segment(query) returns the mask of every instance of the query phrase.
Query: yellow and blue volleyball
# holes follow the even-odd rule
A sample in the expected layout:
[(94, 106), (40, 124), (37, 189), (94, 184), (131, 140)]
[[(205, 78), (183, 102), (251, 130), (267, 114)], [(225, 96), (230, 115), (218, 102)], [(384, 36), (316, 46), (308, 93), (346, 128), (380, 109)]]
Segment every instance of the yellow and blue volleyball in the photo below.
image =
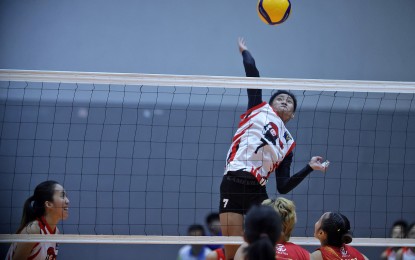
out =
[(291, 4), (289, 0), (259, 0), (257, 7), (258, 13), (259, 16), (264, 23), (271, 25), (275, 25), (280, 24), (287, 20), (290, 14), (291, 10)]

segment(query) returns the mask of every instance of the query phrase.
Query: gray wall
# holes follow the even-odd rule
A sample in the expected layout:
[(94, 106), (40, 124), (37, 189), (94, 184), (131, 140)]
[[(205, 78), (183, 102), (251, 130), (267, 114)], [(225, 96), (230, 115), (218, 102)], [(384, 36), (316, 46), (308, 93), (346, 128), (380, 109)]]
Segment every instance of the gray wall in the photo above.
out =
[[(255, 1), (211, 1), (197, 2), (184, 0), (154, 2), (132, 1), (0, 1), (0, 68), (14, 69), (126, 72), (244, 76), (236, 44), (237, 36), (245, 36), (263, 76), (276, 77), (415, 81), (415, 37), (413, 33), (415, 1), (331, 1), (293, 2), (293, 13), (286, 23), (277, 27), (265, 26), (256, 15)], [(146, 89), (126, 98), (115, 92), (106, 99), (108, 89), (102, 89), (90, 103), (86, 102), (92, 86), (85, 86), (75, 96), (74, 85), (11, 84), (9, 91), (7, 83), (1, 83), (1, 137), (0, 150), (2, 210), (1, 232), (13, 232), (19, 220), (23, 201), (38, 182), (48, 178), (58, 179), (68, 189), (71, 202), (71, 216), (62, 226), (65, 233), (144, 234), (184, 234), (188, 225), (194, 222), (202, 223), (207, 213), (217, 209), (218, 187), (222, 172), (224, 158), (239, 115), (244, 110), (246, 98), (237, 102), (230, 95), (227, 102), (218, 104), (216, 94), (193, 93), (192, 102), (186, 95), (172, 105), (168, 102), (170, 93), (161, 94), (158, 104), (143, 102), (156, 97)], [(385, 237), (392, 222), (399, 218), (415, 220), (412, 168), (415, 162), (414, 136), (415, 126), (413, 95), (336, 95), (330, 93), (317, 100), (315, 93), (298, 93), (301, 105), (297, 117), (289, 126), (298, 143), (294, 168), (299, 170), (312, 154), (322, 154), (333, 162), (327, 175), (313, 174), (287, 197), (296, 201), (299, 217), (295, 236), (311, 236), (314, 221), (325, 210), (341, 210), (351, 218), (356, 236)], [(100, 246), (61, 245), (61, 259), (74, 259), (79, 252), (104, 259), (113, 259), (110, 252), (121, 252), (132, 260), (139, 253), (157, 252), (157, 259), (174, 258), (179, 246), (152, 247)], [(276, 194), (272, 179), (269, 186), (270, 195)], [(370, 249), (374, 259), (380, 250)], [(335, 104), (329, 111), (327, 104)]]
[(414, 47), (415, 4), (412, 0), (324, 1), (293, 1), (292, 15), (285, 24), (275, 27), (265, 25), (259, 19), (255, 9), (256, 1), (219, 0), (203, 1), (179, 0), (175, 1), (36, 1), (13, 1), (1, 0), (0, 5), (0, 68), (118, 72), (218, 75), (243, 75), (236, 46), (237, 36), (245, 36), (251, 49), (257, 58), (263, 76), (276, 77), (383, 80), (415, 81), (415, 52)]

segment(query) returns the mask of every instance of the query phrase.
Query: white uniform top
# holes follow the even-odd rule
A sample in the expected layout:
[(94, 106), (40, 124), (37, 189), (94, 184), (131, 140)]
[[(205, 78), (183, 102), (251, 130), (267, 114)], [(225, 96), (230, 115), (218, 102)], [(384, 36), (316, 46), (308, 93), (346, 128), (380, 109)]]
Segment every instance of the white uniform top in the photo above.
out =
[(228, 152), (226, 168), (224, 174), (226, 175), (228, 171), (236, 171), (240, 170), (250, 172), (258, 181), (261, 185), (265, 185), (270, 174), (275, 170), (286, 155), (290, 153), (295, 146), (295, 142), (281, 119), (268, 103), (262, 101), (262, 103), (248, 110), (245, 114), (241, 115), (241, 120), (232, 141), (232, 144)]
[(405, 260), (415, 260), (415, 253), (412, 248), (407, 247), (403, 247), (405, 248), (402, 248), (402, 259)]
[[(56, 260), (58, 253), (58, 248), (57, 243), (53, 242), (43, 242), (41, 243), (36, 243), (32, 249), (30, 254), (27, 259), (34, 260)], [(36, 220), (40, 228), (40, 234), (47, 235), (59, 234), (58, 227), (53, 231), (42, 216), (42, 220)], [(17, 243), (13, 243), (10, 247), (5, 260), (12, 260), (12, 256), (14, 255), (17, 245)]]
[(180, 249), (178, 255), (178, 260), (204, 260), (211, 251), (210, 249), (204, 246), (199, 254), (199, 255), (196, 256), (192, 255), (192, 249), (191, 245), (186, 245), (181, 248)]

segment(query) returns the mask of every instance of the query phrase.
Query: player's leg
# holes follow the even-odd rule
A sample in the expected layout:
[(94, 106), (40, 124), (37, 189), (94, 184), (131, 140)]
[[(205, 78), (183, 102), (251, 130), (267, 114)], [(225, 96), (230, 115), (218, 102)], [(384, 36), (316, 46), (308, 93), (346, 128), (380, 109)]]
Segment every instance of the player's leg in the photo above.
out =
[[(240, 237), (243, 236), (243, 232), (244, 208), (243, 209), (245, 190), (244, 185), (235, 182), (228, 176), (224, 176), (221, 184), (220, 191), (220, 197), (219, 208), (222, 236), (236, 236)], [(224, 245), (226, 259), (233, 259), (236, 252), (239, 246), (237, 245)]]
[[(243, 236), (243, 220), (244, 218), (242, 214), (231, 212), (220, 213), (220, 218), (222, 234), (224, 236), (239, 236), (239, 237)], [(240, 245), (225, 245), (225, 252), (226, 258), (227, 260), (232, 259), (233, 259), (236, 252), (239, 246)]]
[[(250, 173), (242, 172), (228, 172), (227, 176), (224, 176), (220, 188), (220, 205), (219, 207), (222, 235), (227, 236), (236, 236), (243, 237), (243, 231), (244, 215), (252, 205), (260, 205), (264, 199), (268, 198), (265, 187), (260, 185), (254, 177)], [(225, 245), (225, 251), (226, 259), (233, 259), (239, 245)]]

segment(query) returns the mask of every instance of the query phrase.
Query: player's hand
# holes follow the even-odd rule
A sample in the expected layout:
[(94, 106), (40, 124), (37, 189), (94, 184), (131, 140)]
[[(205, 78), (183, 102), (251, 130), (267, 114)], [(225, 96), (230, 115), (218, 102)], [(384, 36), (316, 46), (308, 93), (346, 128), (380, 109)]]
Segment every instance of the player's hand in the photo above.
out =
[(320, 156), (315, 156), (311, 158), (309, 162), (309, 166), (314, 170), (319, 170), (325, 173), (328, 168), (328, 161), (323, 162), (323, 158)]
[(244, 38), (240, 37), (238, 39), (238, 45), (240, 53), (241, 53), (245, 50), (249, 50), (248, 49), (245, 42)]

